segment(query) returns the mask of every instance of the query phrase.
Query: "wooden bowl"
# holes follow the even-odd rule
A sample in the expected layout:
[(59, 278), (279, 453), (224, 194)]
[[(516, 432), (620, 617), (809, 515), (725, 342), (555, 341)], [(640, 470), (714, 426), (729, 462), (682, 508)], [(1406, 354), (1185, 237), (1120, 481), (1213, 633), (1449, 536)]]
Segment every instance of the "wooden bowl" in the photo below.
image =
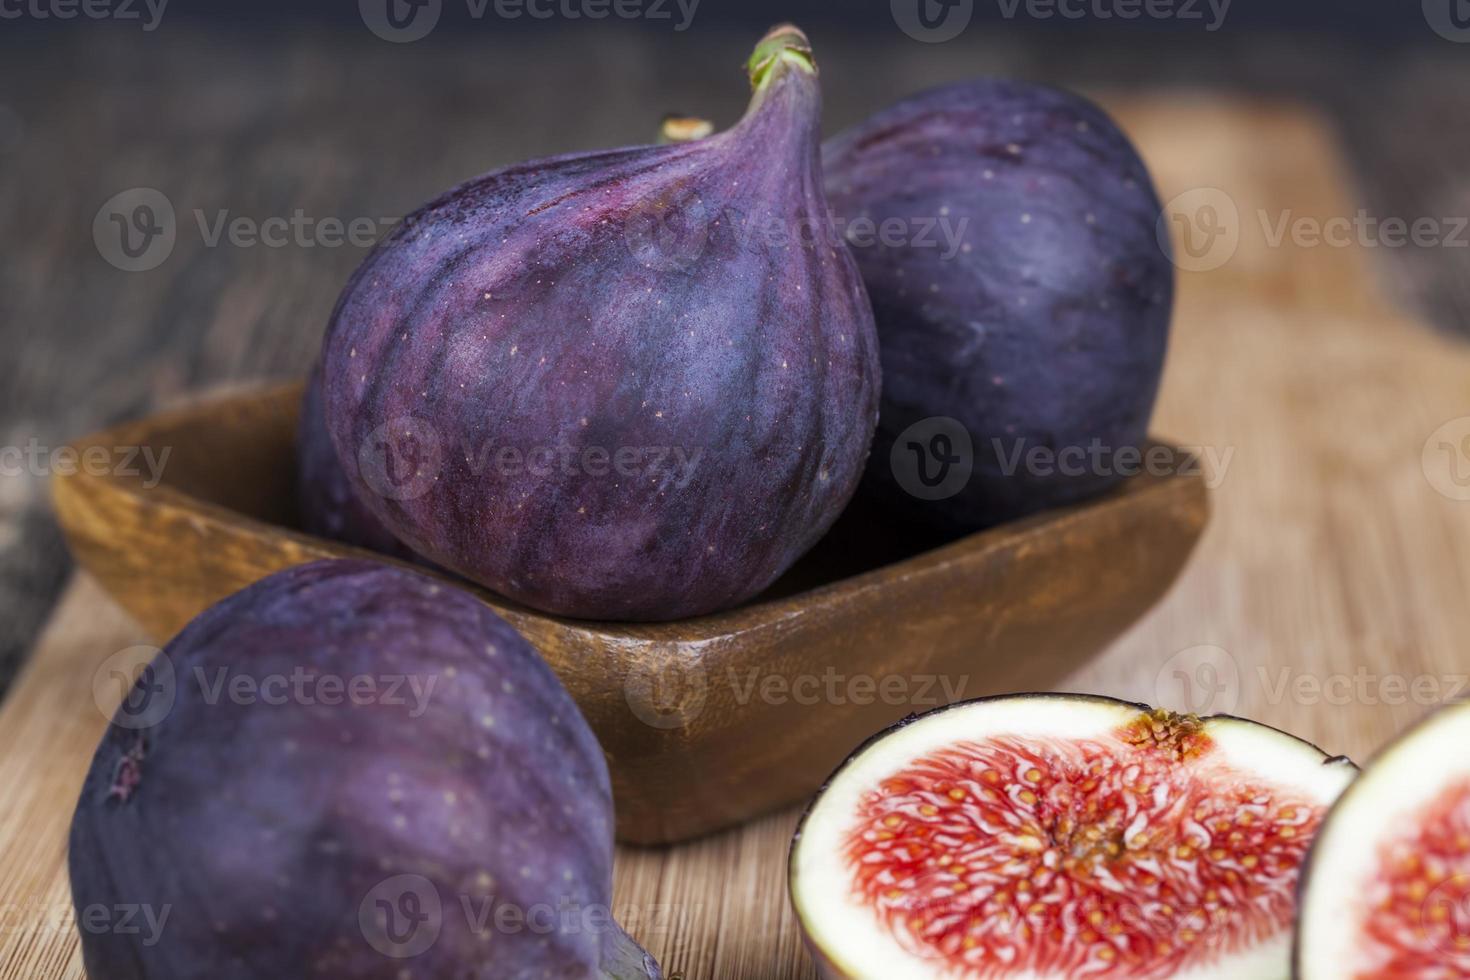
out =
[[(677, 841), (731, 825), (809, 795), (857, 743), (903, 717), (963, 697), (1051, 689), (1118, 635), (1164, 593), (1185, 562), (1208, 518), (1205, 488), (1197, 476), (1137, 477), (1106, 497), (927, 548), (884, 530), (883, 522), (848, 514), (817, 548), (764, 596), (739, 609), (684, 621), (654, 624), (586, 622), (540, 614), (473, 586), (467, 586), (529, 638), (558, 673), (601, 740), (612, 772), (620, 838), (633, 844)], [(161, 481), (153, 487), (145, 474), (78, 472), (54, 481), (56, 512), (77, 559), (161, 642), (213, 602), (277, 570), (322, 557), (379, 557), (294, 530), (294, 436), (301, 386), (293, 385), (192, 405), (96, 434), (75, 444), (80, 459), (89, 447), (145, 447), (169, 452)]]

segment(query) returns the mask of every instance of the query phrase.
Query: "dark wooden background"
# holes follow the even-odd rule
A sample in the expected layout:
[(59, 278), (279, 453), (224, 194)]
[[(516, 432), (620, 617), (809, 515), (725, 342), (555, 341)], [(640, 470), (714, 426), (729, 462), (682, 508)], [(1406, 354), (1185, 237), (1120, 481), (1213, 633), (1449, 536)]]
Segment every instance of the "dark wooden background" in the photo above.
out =
[[(206, 245), (195, 216), (283, 217), (392, 219), (464, 177), (516, 160), (558, 152), (648, 141), (665, 110), (698, 111), (726, 125), (746, 100), (740, 66), (755, 36), (746, 31), (660, 31), (603, 24), (502, 34), (488, 29), (413, 45), (387, 44), (367, 32), (304, 22), (297, 31), (213, 27), (183, 18), (149, 34), (119, 23), (0, 27), (0, 328), (0, 446), (59, 446), (73, 436), (211, 387), (305, 373), (338, 288), (365, 251), (358, 247)], [(978, 74), (1012, 74), (1067, 84), (1090, 92), (1227, 89), (1263, 99), (1313, 104), (1335, 121), (1354, 168), (1362, 206), (1378, 216), (1453, 218), (1470, 214), (1470, 49), (1412, 24), (1381, 36), (1336, 37), (1322, 33), (1072, 31), (1053, 35), (1009, 25), (972, 31), (946, 44), (920, 45), (896, 31), (850, 35), (836, 28), (812, 32), (824, 73), (829, 133), (909, 91)], [(8, 684), (71, 567), (47, 507), (45, 473), (0, 474), (0, 691)], [(157, 188), (176, 208), (178, 239), (170, 258), (152, 271), (128, 273), (107, 264), (93, 243), (91, 222), (105, 200), (133, 186)], [(1470, 321), (1470, 249), (1381, 249), (1377, 267), (1394, 296), (1446, 330), (1465, 332)], [(1418, 17), (1418, 2), (1403, 5), (1410, 20)]]

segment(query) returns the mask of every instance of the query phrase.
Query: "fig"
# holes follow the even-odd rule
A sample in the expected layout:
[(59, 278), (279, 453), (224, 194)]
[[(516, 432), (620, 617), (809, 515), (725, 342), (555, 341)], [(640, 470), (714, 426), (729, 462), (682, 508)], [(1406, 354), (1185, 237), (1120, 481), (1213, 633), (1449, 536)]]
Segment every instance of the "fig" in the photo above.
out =
[(1139, 455), (1160, 381), (1173, 300), (1173, 266), (1155, 231), (1162, 208), (1145, 165), (1125, 134), (1096, 105), (1068, 92), (1018, 81), (980, 79), (924, 92), (884, 109), (823, 145), (827, 196), (858, 263), (875, 311), (884, 381), (878, 428), (861, 493), (912, 526), (960, 533), (1099, 494), (1142, 467)]
[(809, 45), (799, 30), (785, 25), (763, 38), (747, 66), (754, 93), (747, 113), (733, 128), (700, 141), (565, 156), (514, 166), (471, 180), (412, 214), (370, 254), (340, 299), (323, 344), (326, 419), (339, 460), (369, 458), (362, 467), (345, 466), (361, 497), (396, 537), (430, 560), (533, 608), (583, 619), (660, 620), (699, 615), (738, 604), (763, 590), (821, 537), (856, 489), (876, 423), (879, 371), (872, 313), (853, 259), (832, 228), (821, 183), (818, 135), (821, 95)]
[(1470, 760), (1464, 749), (1470, 742), (1470, 704), (1459, 703), (1435, 712), (1381, 752), (1330, 810), (1315, 841), (1302, 875), (1300, 920), (1295, 953), (1295, 975), (1306, 980), (1445, 980), (1470, 977)]
[(794, 842), (789, 866), (792, 901), (821, 977), (896, 980), (911, 978), (1283, 978), (1288, 974), (1297, 871), (1323, 814), (1355, 772), (1351, 763), (1266, 726), (1226, 716), (1199, 719), (1105, 698), (1073, 695), (1023, 695), (964, 702), (907, 721), (867, 742), (838, 770), (805, 815)]
[[(90, 980), (242, 980), (265, 977), (402, 978), (649, 980), (660, 976), (656, 963), (610, 920), (613, 814), (604, 754), (571, 698), (529, 644), (474, 597), (425, 575), (368, 561), (332, 560), (297, 566), (264, 579), (200, 613), (140, 674), (97, 749), (71, 824), (68, 868)], [(87, 928), (96, 908), (141, 910), (157, 931)]]
[(302, 529), (311, 534), (407, 560), (415, 558), (412, 551), (400, 542), (359, 498), (337, 457), (327, 429), (322, 400), (320, 364), (309, 375), (300, 411), (297, 434), (297, 493), (298, 515)]

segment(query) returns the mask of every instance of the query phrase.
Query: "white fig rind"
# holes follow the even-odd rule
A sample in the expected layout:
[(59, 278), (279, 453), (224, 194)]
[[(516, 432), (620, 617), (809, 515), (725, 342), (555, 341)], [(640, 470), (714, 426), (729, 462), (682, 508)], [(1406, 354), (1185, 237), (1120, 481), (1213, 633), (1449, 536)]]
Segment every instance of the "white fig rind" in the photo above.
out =
[(1314, 842), (1301, 878), (1301, 906), (1295, 955), (1295, 975), (1303, 980), (1340, 980), (1368, 967), (1362, 956), (1360, 939), (1365, 910), (1363, 901), (1381, 868), (1380, 842), (1415, 830), (1414, 816), (1435, 801), (1454, 784), (1470, 778), (1470, 703), (1462, 703), (1432, 714), (1381, 751), (1329, 813)]

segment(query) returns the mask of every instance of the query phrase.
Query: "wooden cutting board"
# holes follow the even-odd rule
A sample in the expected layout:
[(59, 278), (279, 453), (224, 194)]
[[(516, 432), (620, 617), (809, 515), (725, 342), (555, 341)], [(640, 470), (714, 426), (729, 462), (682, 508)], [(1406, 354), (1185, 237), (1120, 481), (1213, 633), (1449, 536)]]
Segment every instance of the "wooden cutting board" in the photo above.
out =
[[(1389, 309), (1376, 286), (1380, 254), (1350, 229), (1344, 244), (1312, 244), (1314, 228), (1331, 218), (1351, 219), (1359, 212), (1330, 133), (1312, 114), (1292, 108), (1229, 103), (1203, 96), (1114, 107), (1144, 149), (1166, 200), (1182, 197), (1173, 230), (1191, 232), (1173, 346), (1154, 430), (1213, 457), (1213, 522), (1189, 570), (1163, 605), (1069, 683), (1070, 688), (1208, 711), (1231, 710), (1278, 726), (1360, 760), (1435, 703), (1463, 693), (1470, 659), (1470, 351)], [(48, 980), (83, 976), (65, 881), (65, 835), (80, 780), (106, 719), (93, 696), (93, 670), (113, 652), (147, 640), (90, 580), (80, 576), (71, 586), (0, 714), (0, 980)], [(678, 849), (620, 850), (614, 906), (620, 918), (672, 973), (690, 980), (791, 980), (812, 977), (785, 896), (785, 854), (797, 814), (787, 813)]]

